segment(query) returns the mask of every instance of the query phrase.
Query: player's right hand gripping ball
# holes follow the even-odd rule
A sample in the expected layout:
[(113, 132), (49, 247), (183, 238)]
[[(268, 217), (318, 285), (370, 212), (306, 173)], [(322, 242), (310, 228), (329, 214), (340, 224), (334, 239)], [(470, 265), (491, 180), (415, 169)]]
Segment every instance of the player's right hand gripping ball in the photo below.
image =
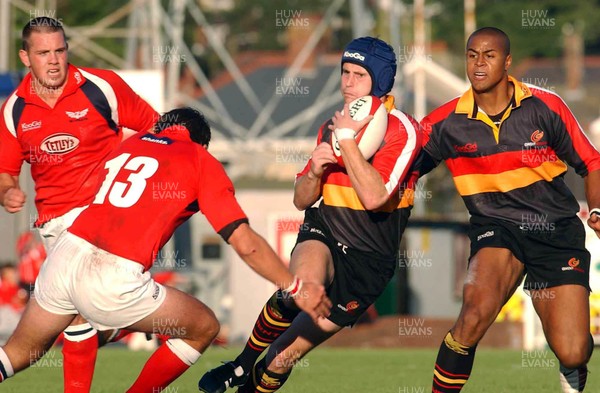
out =
[[(366, 161), (372, 157), (382, 144), (387, 128), (388, 115), (384, 105), (378, 97), (369, 95), (356, 99), (349, 104), (350, 115), (354, 120), (359, 121), (370, 115), (374, 116), (372, 120), (357, 133), (355, 137), (358, 147)], [(331, 133), (331, 143), (334, 154), (340, 166), (344, 166), (342, 154), (335, 133)]]

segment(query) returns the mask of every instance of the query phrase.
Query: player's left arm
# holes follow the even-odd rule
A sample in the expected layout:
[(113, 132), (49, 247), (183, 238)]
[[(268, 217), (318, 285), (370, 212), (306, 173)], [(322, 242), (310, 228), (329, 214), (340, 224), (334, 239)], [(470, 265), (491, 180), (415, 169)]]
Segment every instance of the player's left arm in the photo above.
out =
[(550, 143), (559, 157), (569, 163), (584, 180), (587, 201), (590, 212), (594, 209), (599, 209), (598, 213), (589, 214), (588, 224), (600, 238), (600, 154), (587, 137), (580, 125), (566, 104), (557, 96), (551, 95), (546, 97), (546, 103), (551, 110), (550, 123), (549, 127), (553, 132)]
[(600, 170), (595, 170), (588, 173), (588, 175), (584, 177), (586, 197), (590, 214), (587, 223), (595, 232), (600, 239)]
[(547, 94), (542, 97), (549, 109), (548, 113), (540, 115), (542, 118), (542, 127), (551, 132), (548, 142), (559, 158), (569, 164), (580, 176), (585, 177), (591, 172), (600, 169), (600, 154), (588, 138), (571, 111), (561, 98), (556, 95)]

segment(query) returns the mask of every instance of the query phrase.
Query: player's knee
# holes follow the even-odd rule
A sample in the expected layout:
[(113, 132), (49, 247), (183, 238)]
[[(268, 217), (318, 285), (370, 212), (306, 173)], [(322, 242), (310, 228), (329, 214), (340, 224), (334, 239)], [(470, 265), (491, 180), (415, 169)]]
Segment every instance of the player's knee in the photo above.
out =
[(576, 369), (586, 364), (589, 359), (590, 353), (587, 346), (574, 346), (572, 347), (567, 345), (562, 348), (555, 350), (555, 354), (562, 365), (567, 368), (572, 369)]
[(471, 303), (464, 305), (459, 318), (458, 326), (460, 326), (461, 336), (468, 336), (469, 340), (467, 341), (474, 341), (475, 344), (477, 342), (482, 338), (494, 317), (493, 313), (480, 305)]
[(461, 320), (463, 324), (467, 331), (474, 332), (479, 329), (479, 328), (482, 323), (484, 315), (482, 311), (478, 307), (470, 305), (467, 305), (461, 314)]
[(203, 320), (201, 330), (201, 334), (206, 338), (212, 340), (217, 336), (220, 330), (220, 324), (216, 317), (212, 314), (206, 316)]

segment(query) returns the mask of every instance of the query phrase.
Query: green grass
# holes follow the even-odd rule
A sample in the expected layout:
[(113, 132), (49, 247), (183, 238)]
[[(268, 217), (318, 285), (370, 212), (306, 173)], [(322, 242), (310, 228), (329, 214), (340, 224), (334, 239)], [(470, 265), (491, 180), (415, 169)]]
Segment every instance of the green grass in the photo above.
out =
[[(340, 392), (383, 393), (430, 393), (432, 368), (437, 351), (429, 349), (346, 349), (318, 348), (299, 363), (281, 393), (336, 393)], [(516, 392), (539, 393), (560, 392), (556, 359), (548, 350), (529, 354), (517, 351), (481, 349), (477, 353), (476, 363), (471, 378), (463, 391), (467, 393), (512, 393)], [(139, 373), (150, 352), (133, 352), (120, 347), (104, 348), (99, 351), (92, 393), (124, 393)], [(1, 393), (62, 393), (62, 358), (59, 351), (52, 351), (37, 366), (23, 372), (3, 383), (0, 389)], [(193, 367), (163, 392), (170, 393), (197, 392), (197, 381), (205, 371), (218, 365), (220, 361), (232, 359), (237, 353), (237, 349), (224, 349), (212, 347), (208, 350)], [(590, 365), (591, 372), (586, 392), (600, 392), (600, 378), (596, 378), (595, 370), (600, 370), (600, 355), (592, 358)]]

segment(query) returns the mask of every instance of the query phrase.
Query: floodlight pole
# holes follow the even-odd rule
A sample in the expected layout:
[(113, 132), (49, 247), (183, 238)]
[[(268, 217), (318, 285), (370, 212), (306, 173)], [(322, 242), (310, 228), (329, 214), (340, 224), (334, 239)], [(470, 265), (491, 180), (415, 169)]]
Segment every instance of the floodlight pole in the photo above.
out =
[(352, 27), (352, 33), (354, 38), (365, 36), (368, 32), (367, 27), (365, 23), (366, 11), (364, 5), (363, 0), (350, 0), (350, 4)]
[(414, 45), (415, 49), (413, 53), (417, 53), (416, 60), (420, 63), (415, 73), (414, 91), (415, 99), (414, 117), (418, 120), (422, 119), (425, 115), (426, 109), (426, 85), (424, 66), (424, 60), (421, 55), (424, 55), (426, 41), (425, 22), (425, 0), (415, 0), (414, 5)]

